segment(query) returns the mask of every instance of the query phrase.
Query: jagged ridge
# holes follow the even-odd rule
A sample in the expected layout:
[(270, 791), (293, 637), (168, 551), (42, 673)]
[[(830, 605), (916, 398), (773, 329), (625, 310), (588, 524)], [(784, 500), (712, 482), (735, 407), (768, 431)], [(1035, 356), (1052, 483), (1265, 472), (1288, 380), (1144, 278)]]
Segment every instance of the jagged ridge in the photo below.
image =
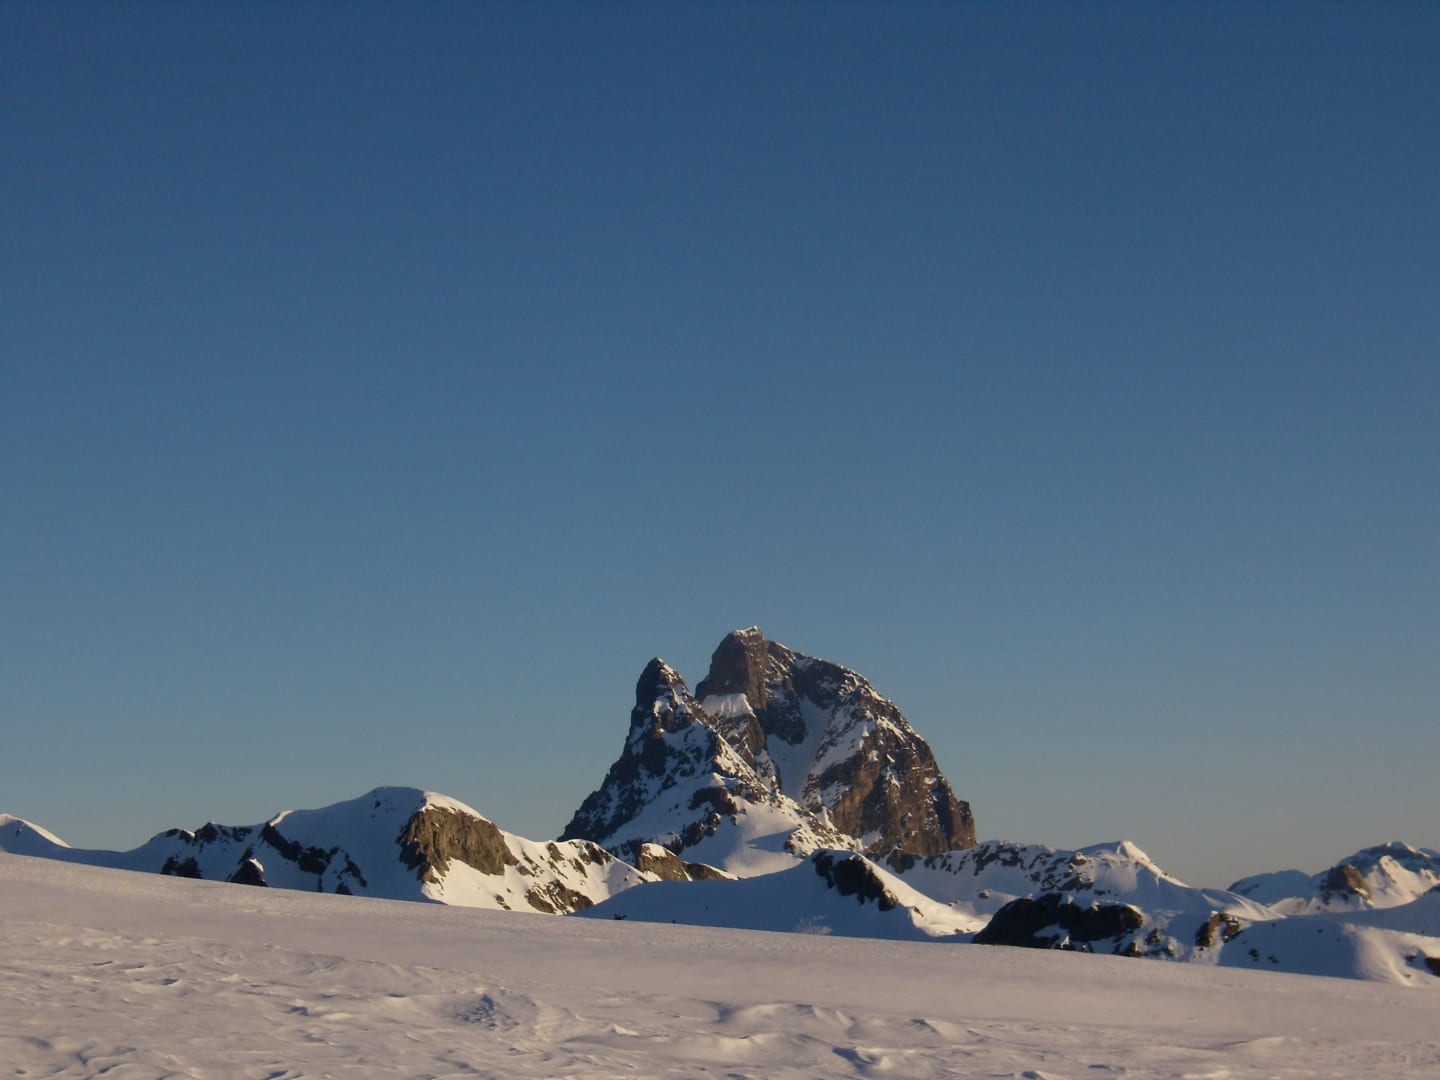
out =
[(631, 860), (642, 843), (658, 843), (741, 873), (773, 871), (819, 847), (845, 848), (898, 862), (973, 844), (974, 828), (969, 806), (955, 797), (927, 745), (894, 706), (857, 673), (766, 640), (756, 627), (729, 633), (716, 650), (696, 695), (673, 668), (656, 658), (640, 677), (625, 746), (598, 789), (585, 799), (561, 837), (590, 839)]

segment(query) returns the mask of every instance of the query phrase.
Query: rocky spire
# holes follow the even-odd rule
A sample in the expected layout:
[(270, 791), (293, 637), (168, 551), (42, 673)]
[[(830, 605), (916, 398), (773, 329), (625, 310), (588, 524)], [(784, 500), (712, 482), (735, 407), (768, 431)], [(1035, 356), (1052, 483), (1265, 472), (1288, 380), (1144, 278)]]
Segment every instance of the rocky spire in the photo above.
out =
[(955, 796), (927, 744), (892, 703), (879, 695), (862, 675), (836, 664), (801, 654), (767, 639), (757, 626), (728, 633), (713, 654), (709, 673), (697, 688), (697, 698), (714, 717), (717, 729), (773, 787), (811, 810), (824, 809), (839, 831), (865, 840), (864, 851), (877, 856), (935, 855), (975, 844), (974, 821), (968, 804)]
[[(764, 798), (764, 789), (747, 763), (715, 732), (680, 674), (657, 657), (649, 662), (638, 680), (628, 735), (620, 757), (613, 763), (600, 787), (585, 799), (562, 834), (561, 839), (591, 839), (632, 858), (643, 843), (656, 842), (679, 849), (687, 838), (703, 834), (711, 814), (732, 804), (734, 796)], [(646, 811), (658, 809), (663, 812), (649, 835), (626, 832)], [(701, 799), (673, 800), (681, 789), (698, 786), (718, 793)]]

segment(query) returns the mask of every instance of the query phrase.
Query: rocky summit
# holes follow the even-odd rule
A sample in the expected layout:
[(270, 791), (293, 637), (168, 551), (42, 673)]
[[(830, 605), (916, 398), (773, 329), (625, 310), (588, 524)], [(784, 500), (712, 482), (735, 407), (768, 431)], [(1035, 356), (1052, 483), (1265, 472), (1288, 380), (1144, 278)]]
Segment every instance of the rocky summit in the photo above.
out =
[(881, 697), (864, 677), (835, 663), (797, 653), (784, 645), (766, 640), (758, 627), (729, 633), (713, 654), (709, 671), (697, 688), (697, 696), (724, 736), (775, 789), (813, 810), (823, 809), (839, 831), (861, 839), (867, 854), (924, 856), (971, 847), (977, 841), (970, 806), (955, 796), (928, 746), (891, 701)]
[[(563, 833), (561, 840), (593, 840), (625, 860), (638, 861), (645, 850), (657, 845), (701, 863), (739, 872), (778, 868), (820, 846), (844, 843), (832, 826), (773, 789), (718, 731), (679, 673), (658, 658), (648, 664), (637, 683), (635, 702), (624, 747), (599, 788), (586, 798)], [(781, 850), (758, 864), (743, 857), (750, 840), (774, 837)]]
[(715, 650), (708, 673), (693, 693), (678, 673), (657, 658), (640, 677), (625, 746), (601, 785), (578, 809), (561, 838), (592, 840), (624, 858), (634, 858), (641, 845), (652, 842), (741, 874), (778, 868), (765, 852), (797, 858), (821, 847), (859, 851), (895, 864), (972, 846), (976, 837), (970, 807), (955, 796), (928, 746), (895, 706), (856, 672), (772, 642), (754, 627), (729, 633)]

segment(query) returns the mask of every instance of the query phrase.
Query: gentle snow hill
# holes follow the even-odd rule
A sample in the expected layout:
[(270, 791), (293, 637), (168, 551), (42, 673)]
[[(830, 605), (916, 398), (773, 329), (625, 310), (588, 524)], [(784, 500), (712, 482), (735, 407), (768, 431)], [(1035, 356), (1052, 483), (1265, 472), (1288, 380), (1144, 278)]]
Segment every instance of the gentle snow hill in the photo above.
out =
[(653, 884), (637, 887), (579, 914), (588, 917), (771, 931), (917, 941), (951, 938), (979, 929), (983, 924), (921, 894), (864, 857), (853, 852), (819, 850), (803, 862), (777, 873), (728, 881)]
[(1440, 895), (1428, 895), (1401, 906), (1373, 911), (1312, 913), (1251, 925), (1226, 942), (1217, 962), (1228, 967), (1281, 970), (1302, 974), (1353, 978), (1434, 989), (1440, 981)]
[(1347, 910), (1353, 911), (1392, 907), (1409, 903), (1440, 883), (1440, 853), (1394, 841), (1363, 849), (1345, 858), (1321, 873), (1309, 875), (1295, 869), (1251, 876), (1236, 882), (1230, 887), (1232, 891), (1254, 899), (1286, 914)]
[(21, 818), (5, 813), (0, 813), (0, 850), (14, 854), (44, 857), (60, 858), (59, 851), (70, 847), (62, 839), (40, 826)]
[(464, 803), (436, 793), (401, 787), (383, 787), (352, 800), (313, 810), (283, 811), (262, 824), (246, 826), (207, 824), (194, 832), (172, 828), (129, 852), (74, 849), (37, 826), (8, 815), (0, 817), (0, 850), (104, 867), (286, 889), (552, 913), (569, 913), (656, 877), (620, 862), (599, 847), (585, 842), (539, 843), (505, 832)]
[(1440, 1076), (1434, 998), (1382, 985), (1058, 953), (747, 932), (625, 922), (529, 918), (516, 913), (259, 889), (112, 871), (47, 859), (0, 856), (0, 1060), (17, 1076), (94, 1077), (222, 1076), (236, 1080), (354, 1080), (473, 1076), (666, 1080), (723, 1075), (735, 1080), (849, 1080), (886, 1075), (916, 1080), (977, 1076), (1048, 1078), (1225, 1076), (1234, 1080)]
[(1427, 987), (1436, 987), (1440, 969), (1440, 885), (1406, 904), (1366, 910), (1317, 912), (1251, 925), (1227, 944), (1220, 962), (1228, 966), (1262, 968), (1271, 967), (1299, 973), (1361, 978)]

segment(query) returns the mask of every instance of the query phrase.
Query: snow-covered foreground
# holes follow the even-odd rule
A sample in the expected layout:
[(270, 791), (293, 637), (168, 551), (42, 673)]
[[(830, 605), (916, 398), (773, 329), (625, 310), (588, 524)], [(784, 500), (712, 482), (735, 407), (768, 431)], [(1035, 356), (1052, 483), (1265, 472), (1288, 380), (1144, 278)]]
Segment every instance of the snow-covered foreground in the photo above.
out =
[(0, 855), (0, 1075), (135, 1078), (182, 1076), (289, 1080), (300, 1077), (1100, 1077), (1104, 1076), (1275, 1077), (1440, 1075), (1440, 996), (1377, 984), (1063, 953), (588, 920), (252, 888)]

